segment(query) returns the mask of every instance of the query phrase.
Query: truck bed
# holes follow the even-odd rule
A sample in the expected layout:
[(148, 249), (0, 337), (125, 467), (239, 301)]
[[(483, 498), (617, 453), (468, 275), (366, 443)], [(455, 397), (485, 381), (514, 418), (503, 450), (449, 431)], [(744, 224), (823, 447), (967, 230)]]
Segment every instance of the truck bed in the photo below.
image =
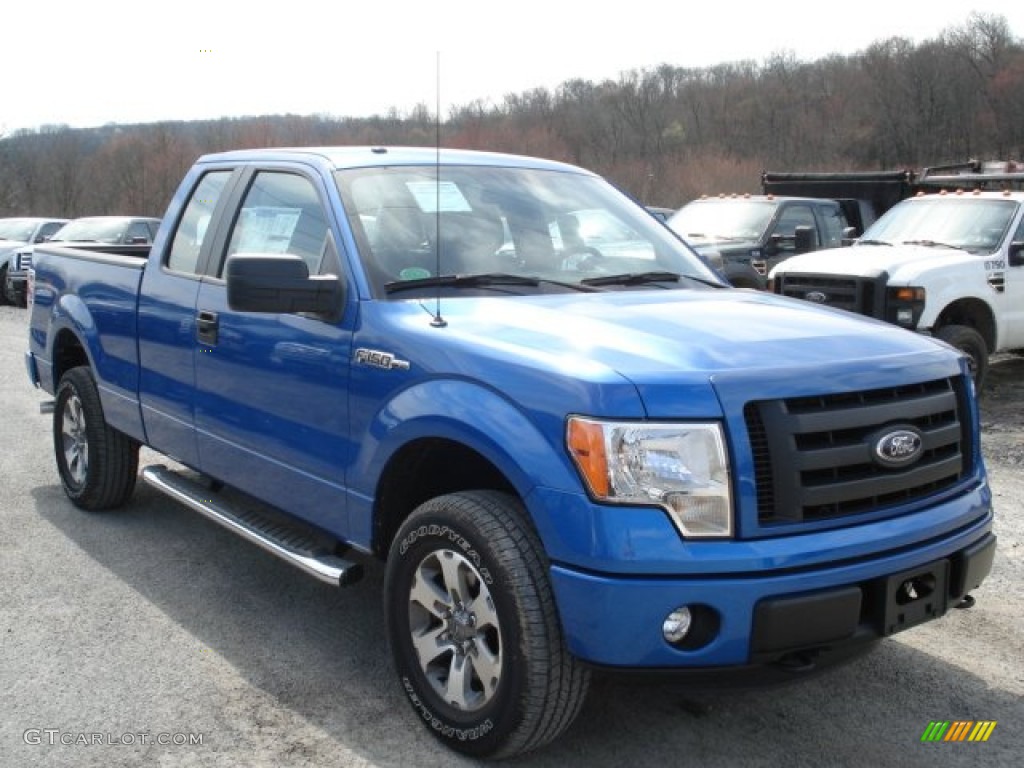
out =
[[(140, 440), (144, 436), (138, 400), (140, 372), (138, 346), (137, 311), (140, 285), (150, 245), (114, 245), (95, 243), (69, 247), (40, 245), (34, 252), (35, 290), (30, 333), (45, 334), (46, 316), (54, 313), (47, 337), (35, 340), (50, 350), (61, 331), (76, 326), (90, 337), (87, 346), (93, 359), (88, 360), (97, 374), (102, 405), (110, 425)], [(39, 358), (38, 369), (35, 373), (42, 388), (53, 395), (56, 388), (51, 356)], [(97, 322), (81, 322), (91, 315)], [(52, 306), (58, 296), (60, 307)]]

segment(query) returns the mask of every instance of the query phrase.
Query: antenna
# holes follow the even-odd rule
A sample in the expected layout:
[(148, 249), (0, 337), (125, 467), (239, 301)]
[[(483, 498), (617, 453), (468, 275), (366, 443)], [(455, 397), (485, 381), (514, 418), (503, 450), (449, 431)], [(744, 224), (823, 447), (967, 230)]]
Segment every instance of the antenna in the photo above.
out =
[[(441, 165), (440, 157), (441, 135), (441, 124), (440, 67), (440, 51), (436, 51), (436, 70), (435, 97), (436, 101), (435, 128), (435, 253), (435, 275), (440, 276), (441, 270)], [(447, 323), (442, 316), (440, 308), (441, 298), (441, 284), (438, 280), (437, 291), (435, 298), (435, 311), (430, 325), (439, 328), (445, 327)]]

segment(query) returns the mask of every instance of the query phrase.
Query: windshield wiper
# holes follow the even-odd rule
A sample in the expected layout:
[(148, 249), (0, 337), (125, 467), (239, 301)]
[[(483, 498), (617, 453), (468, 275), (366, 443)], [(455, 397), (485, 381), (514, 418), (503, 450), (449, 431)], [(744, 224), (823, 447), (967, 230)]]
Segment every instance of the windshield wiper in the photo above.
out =
[(688, 233), (683, 237), (690, 238), (700, 238), (719, 241), (737, 241), (749, 239), (753, 239), (734, 235), (716, 234), (692, 233)]
[(677, 273), (664, 271), (651, 271), (638, 273), (623, 273), (583, 279), (581, 283), (588, 286), (623, 285), (639, 285), (664, 282), (678, 282), (681, 276)]
[(919, 245), (929, 247), (939, 247), (960, 250), (967, 250), (963, 247), (947, 243), (926, 239), (920, 239), (918, 240), (908, 240), (902, 241), (902, 244), (907, 245)]
[(385, 284), (385, 289), (388, 294), (408, 290), (433, 287), (480, 287), (503, 286), (522, 286), (535, 287), (544, 284), (554, 285), (576, 291), (593, 292), (599, 290), (590, 286), (577, 283), (559, 281), (543, 278), (505, 273), (483, 273), (464, 275), (441, 275), (409, 280), (389, 282)]
[(856, 245), (880, 245), (891, 246), (894, 244), (888, 241), (873, 239), (860, 239), (856, 241)]

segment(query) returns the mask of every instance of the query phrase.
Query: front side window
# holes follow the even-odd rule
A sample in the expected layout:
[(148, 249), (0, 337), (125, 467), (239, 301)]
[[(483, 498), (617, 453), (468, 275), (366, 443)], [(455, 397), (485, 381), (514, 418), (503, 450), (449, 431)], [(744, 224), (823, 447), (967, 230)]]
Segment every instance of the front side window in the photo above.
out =
[(143, 244), (151, 242), (150, 230), (145, 222), (138, 221), (131, 223), (125, 235), (125, 242)]
[(823, 240), (822, 246), (826, 248), (838, 247), (842, 245), (842, 237), (843, 231), (848, 225), (847, 219), (842, 209), (837, 207), (835, 210), (818, 211), (822, 216), (824, 225)]
[(305, 177), (292, 173), (264, 171), (255, 176), (240, 209), (231, 234), (227, 256), (237, 253), (289, 254), (298, 256), (306, 262), (310, 275), (337, 271), (330, 266), (336, 259), (333, 255), (334, 248), (326, 215), (313, 184)]
[(63, 226), (63, 222), (49, 222), (41, 227), (37, 236), (37, 242), (44, 242), (48, 240)]
[(773, 236), (778, 237), (777, 241), (780, 251), (795, 251), (795, 235), (797, 227), (810, 227), (812, 232), (816, 232), (816, 227), (813, 210), (808, 206), (804, 205), (792, 205), (784, 208), (773, 231)]

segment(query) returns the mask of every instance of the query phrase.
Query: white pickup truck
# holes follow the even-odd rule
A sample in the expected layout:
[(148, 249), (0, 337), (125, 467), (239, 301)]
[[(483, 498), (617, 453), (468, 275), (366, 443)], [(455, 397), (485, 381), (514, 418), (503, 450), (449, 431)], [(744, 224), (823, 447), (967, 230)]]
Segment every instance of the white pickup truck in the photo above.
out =
[(961, 190), (918, 195), (900, 202), (874, 223), (852, 247), (817, 251), (792, 257), (772, 269), (770, 286), (774, 292), (871, 316), (945, 340), (969, 355), (976, 385), (982, 387), (991, 353), (1024, 348), (1024, 191)]

